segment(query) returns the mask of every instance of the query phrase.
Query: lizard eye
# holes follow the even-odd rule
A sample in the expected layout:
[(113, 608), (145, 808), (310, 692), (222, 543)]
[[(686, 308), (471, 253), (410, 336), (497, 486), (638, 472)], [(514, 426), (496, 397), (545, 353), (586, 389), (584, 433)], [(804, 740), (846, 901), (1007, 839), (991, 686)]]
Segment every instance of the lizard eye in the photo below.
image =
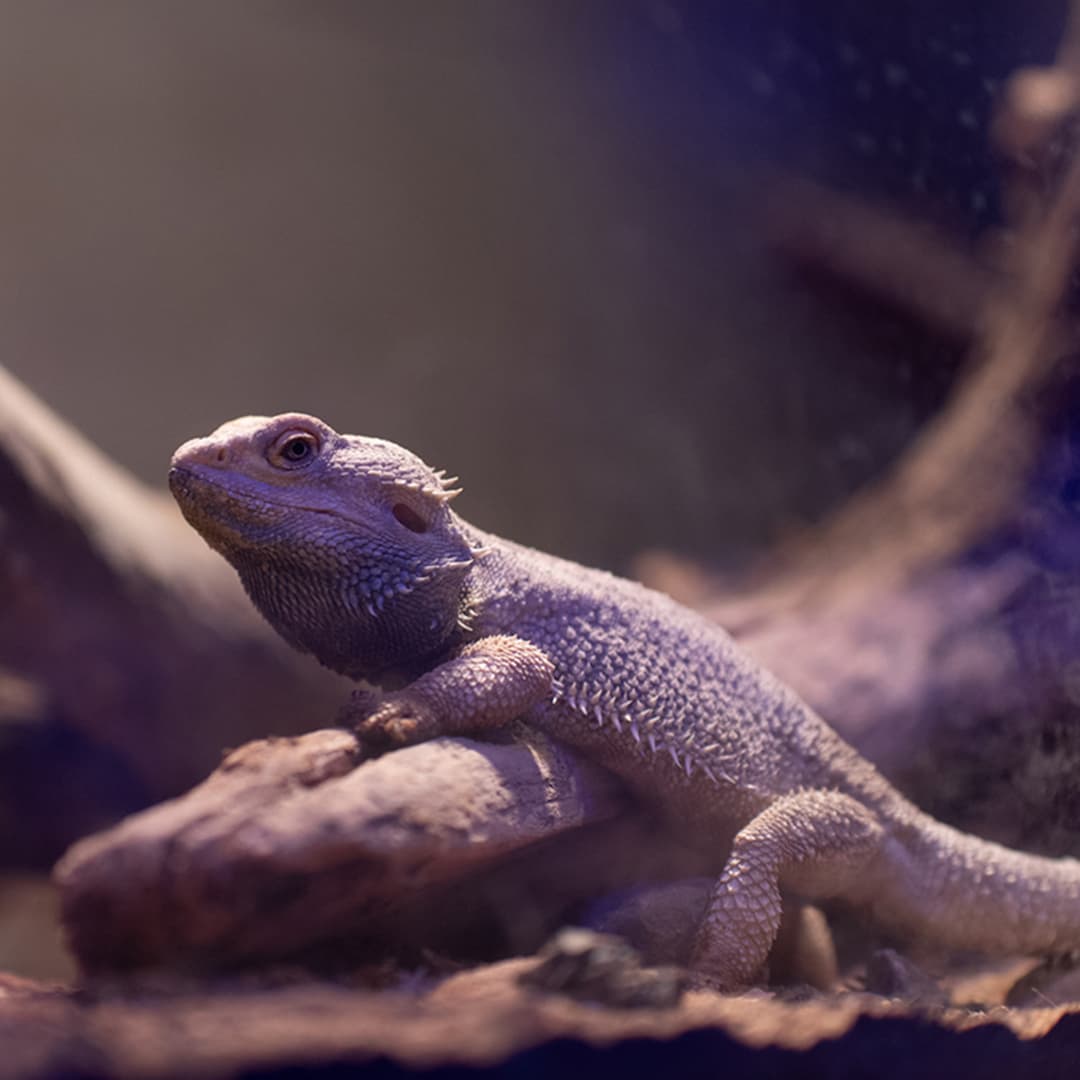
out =
[(282, 467), (291, 468), (306, 464), (316, 456), (319, 448), (318, 440), (315, 435), (306, 431), (294, 430), (286, 433), (275, 442), (268, 456), (271, 463)]
[(422, 516), (405, 503), (396, 503), (392, 509), (393, 515), (398, 522), (414, 533), (423, 533), (427, 531), (428, 525)]

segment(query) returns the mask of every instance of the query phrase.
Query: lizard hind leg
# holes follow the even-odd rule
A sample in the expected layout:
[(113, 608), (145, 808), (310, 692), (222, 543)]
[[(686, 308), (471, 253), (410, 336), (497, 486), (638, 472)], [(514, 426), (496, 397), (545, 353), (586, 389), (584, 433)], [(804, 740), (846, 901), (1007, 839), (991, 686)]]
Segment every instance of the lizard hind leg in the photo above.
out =
[(733, 991), (753, 984), (759, 977), (779, 929), (782, 914), (781, 887), (808, 899), (839, 897), (858, 899), (865, 884), (865, 870), (881, 849), (883, 830), (875, 815), (862, 804), (839, 792), (805, 790), (778, 798), (736, 834), (726, 866), (713, 888), (697, 938), (690, 966), (706, 985)]

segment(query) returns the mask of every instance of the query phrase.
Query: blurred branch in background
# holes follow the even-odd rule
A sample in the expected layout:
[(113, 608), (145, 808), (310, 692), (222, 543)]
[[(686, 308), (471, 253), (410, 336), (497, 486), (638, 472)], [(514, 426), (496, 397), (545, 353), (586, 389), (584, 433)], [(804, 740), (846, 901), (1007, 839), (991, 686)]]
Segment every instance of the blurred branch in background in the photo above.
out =
[(942, 334), (968, 345), (973, 336), (996, 278), (993, 269), (962, 248), (957, 238), (912, 217), (851, 195), (841, 195), (810, 181), (792, 179), (775, 183), (766, 219), (773, 248), (803, 273), (829, 275), (848, 288), (887, 303)]
[[(851, 275), (859, 286), (877, 291), (935, 325), (970, 339), (968, 370), (946, 406), (882, 482), (852, 500), (811, 535), (770, 557), (766, 579), (749, 578), (754, 619), (810, 602), (819, 587), (834, 601), (848, 590), (863, 594), (868, 582), (905, 578), (970, 546), (1012, 510), (1038, 450), (1041, 428), (1034, 405), (1052, 373), (1073, 360), (1065, 354), (1076, 343), (1075, 328), (1059, 313), (1075, 262), (1080, 209), (1080, 159), (1071, 154), (1055, 177), (1051, 144), (1060, 144), (1075, 108), (1079, 73), (1070, 66), (1080, 50), (1072, 44), (1072, 25), (1056, 66), (1044, 72), (1020, 71), (1005, 88), (995, 126), (999, 148), (1005, 156), (1012, 220), (995, 240), (989, 265), (958, 253), (958, 242), (926, 242), (918, 225), (827, 195), (796, 187), (785, 192), (787, 222), (798, 222), (794, 237), (780, 226), (780, 238), (807, 258), (813, 245), (826, 271)], [(1065, 82), (1072, 90), (1055, 98), (1056, 110), (1044, 102), (1038, 86)], [(724, 614), (736, 630), (747, 623), (735, 606)], [(815, 236), (807, 222), (820, 222)]]
[(222, 748), (264, 730), (301, 731), (335, 707), (340, 682), (281, 642), (252, 608), (234, 575), (185, 525), (170, 498), (139, 483), (81, 438), (0, 368), (0, 597), (0, 688), (0, 863), (46, 866), (76, 837), (116, 814), (183, 791), (217, 763)]
[[(943, 746), (980, 746), (1016, 759), (1016, 740), (1031, 739), (1071, 709), (1067, 666), (1080, 651), (1080, 623), (1060, 619), (1063, 588), (1080, 601), (1075, 574), (1048, 587), (1046, 569), (1016, 531), (1032, 518), (1033, 468), (1055, 450), (1062, 395), (1075, 371), (1076, 324), (1067, 304), (1080, 226), (1080, 159), (1072, 151), (1079, 83), (1076, 7), (1054, 67), (1018, 71), (1004, 89), (992, 129), (1005, 172), (1010, 219), (980, 253), (963, 254), (960, 242), (874, 206), (801, 183), (783, 184), (774, 223), (776, 245), (806, 271), (847, 279), (852, 288), (881, 297), (945, 334), (969, 340), (967, 366), (946, 405), (881, 481), (852, 499), (828, 520), (781, 545), (743, 579), (723, 579), (667, 556), (647, 555), (639, 564), (643, 578), (706, 610), (878, 762), (945, 814), (1013, 840), (1061, 844), (1064, 838), (1045, 827), (1047, 788), (1036, 798), (1041, 835), (1017, 836), (1033, 812), (1017, 814), (1007, 791), (970, 800), (968, 767), (961, 762), (944, 785), (917, 770), (941, 759)], [(1009, 717), (1006, 747), (975, 738), (975, 729), (989, 717)], [(1049, 625), (1060, 631), (1051, 656), (1032, 657), (1024, 645)], [(1080, 752), (1080, 729), (1072, 720), (1060, 770)], [(1032, 797), (1031, 789), (1018, 778), (1012, 798)], [(933, 745), (940, 751), (916, 755), (913, 748)], [(972, 767), (991, 771), (986, 756)]]

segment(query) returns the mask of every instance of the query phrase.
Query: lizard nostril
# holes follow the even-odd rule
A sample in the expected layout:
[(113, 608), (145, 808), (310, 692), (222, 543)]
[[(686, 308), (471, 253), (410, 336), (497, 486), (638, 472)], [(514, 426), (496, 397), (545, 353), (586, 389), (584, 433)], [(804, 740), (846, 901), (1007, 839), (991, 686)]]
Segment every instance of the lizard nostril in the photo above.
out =
[(219, 447), (215, 456), (216, 460), (219, 464), (224, 464), (226, 460), (226, 451), (223, 446)]

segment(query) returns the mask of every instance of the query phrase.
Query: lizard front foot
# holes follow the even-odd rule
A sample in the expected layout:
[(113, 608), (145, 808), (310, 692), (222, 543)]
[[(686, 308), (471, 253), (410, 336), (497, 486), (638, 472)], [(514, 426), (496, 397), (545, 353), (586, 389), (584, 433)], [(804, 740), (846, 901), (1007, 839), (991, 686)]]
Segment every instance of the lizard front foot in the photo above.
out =
[(365, 749), (379, 752), (417, 743), (439, 734), (438, 720), (430, 706), (417, 695), (405, 690), (384, 694), (366, 690), (355, 690), (339, 714), (339, 723), (351, 728)]

